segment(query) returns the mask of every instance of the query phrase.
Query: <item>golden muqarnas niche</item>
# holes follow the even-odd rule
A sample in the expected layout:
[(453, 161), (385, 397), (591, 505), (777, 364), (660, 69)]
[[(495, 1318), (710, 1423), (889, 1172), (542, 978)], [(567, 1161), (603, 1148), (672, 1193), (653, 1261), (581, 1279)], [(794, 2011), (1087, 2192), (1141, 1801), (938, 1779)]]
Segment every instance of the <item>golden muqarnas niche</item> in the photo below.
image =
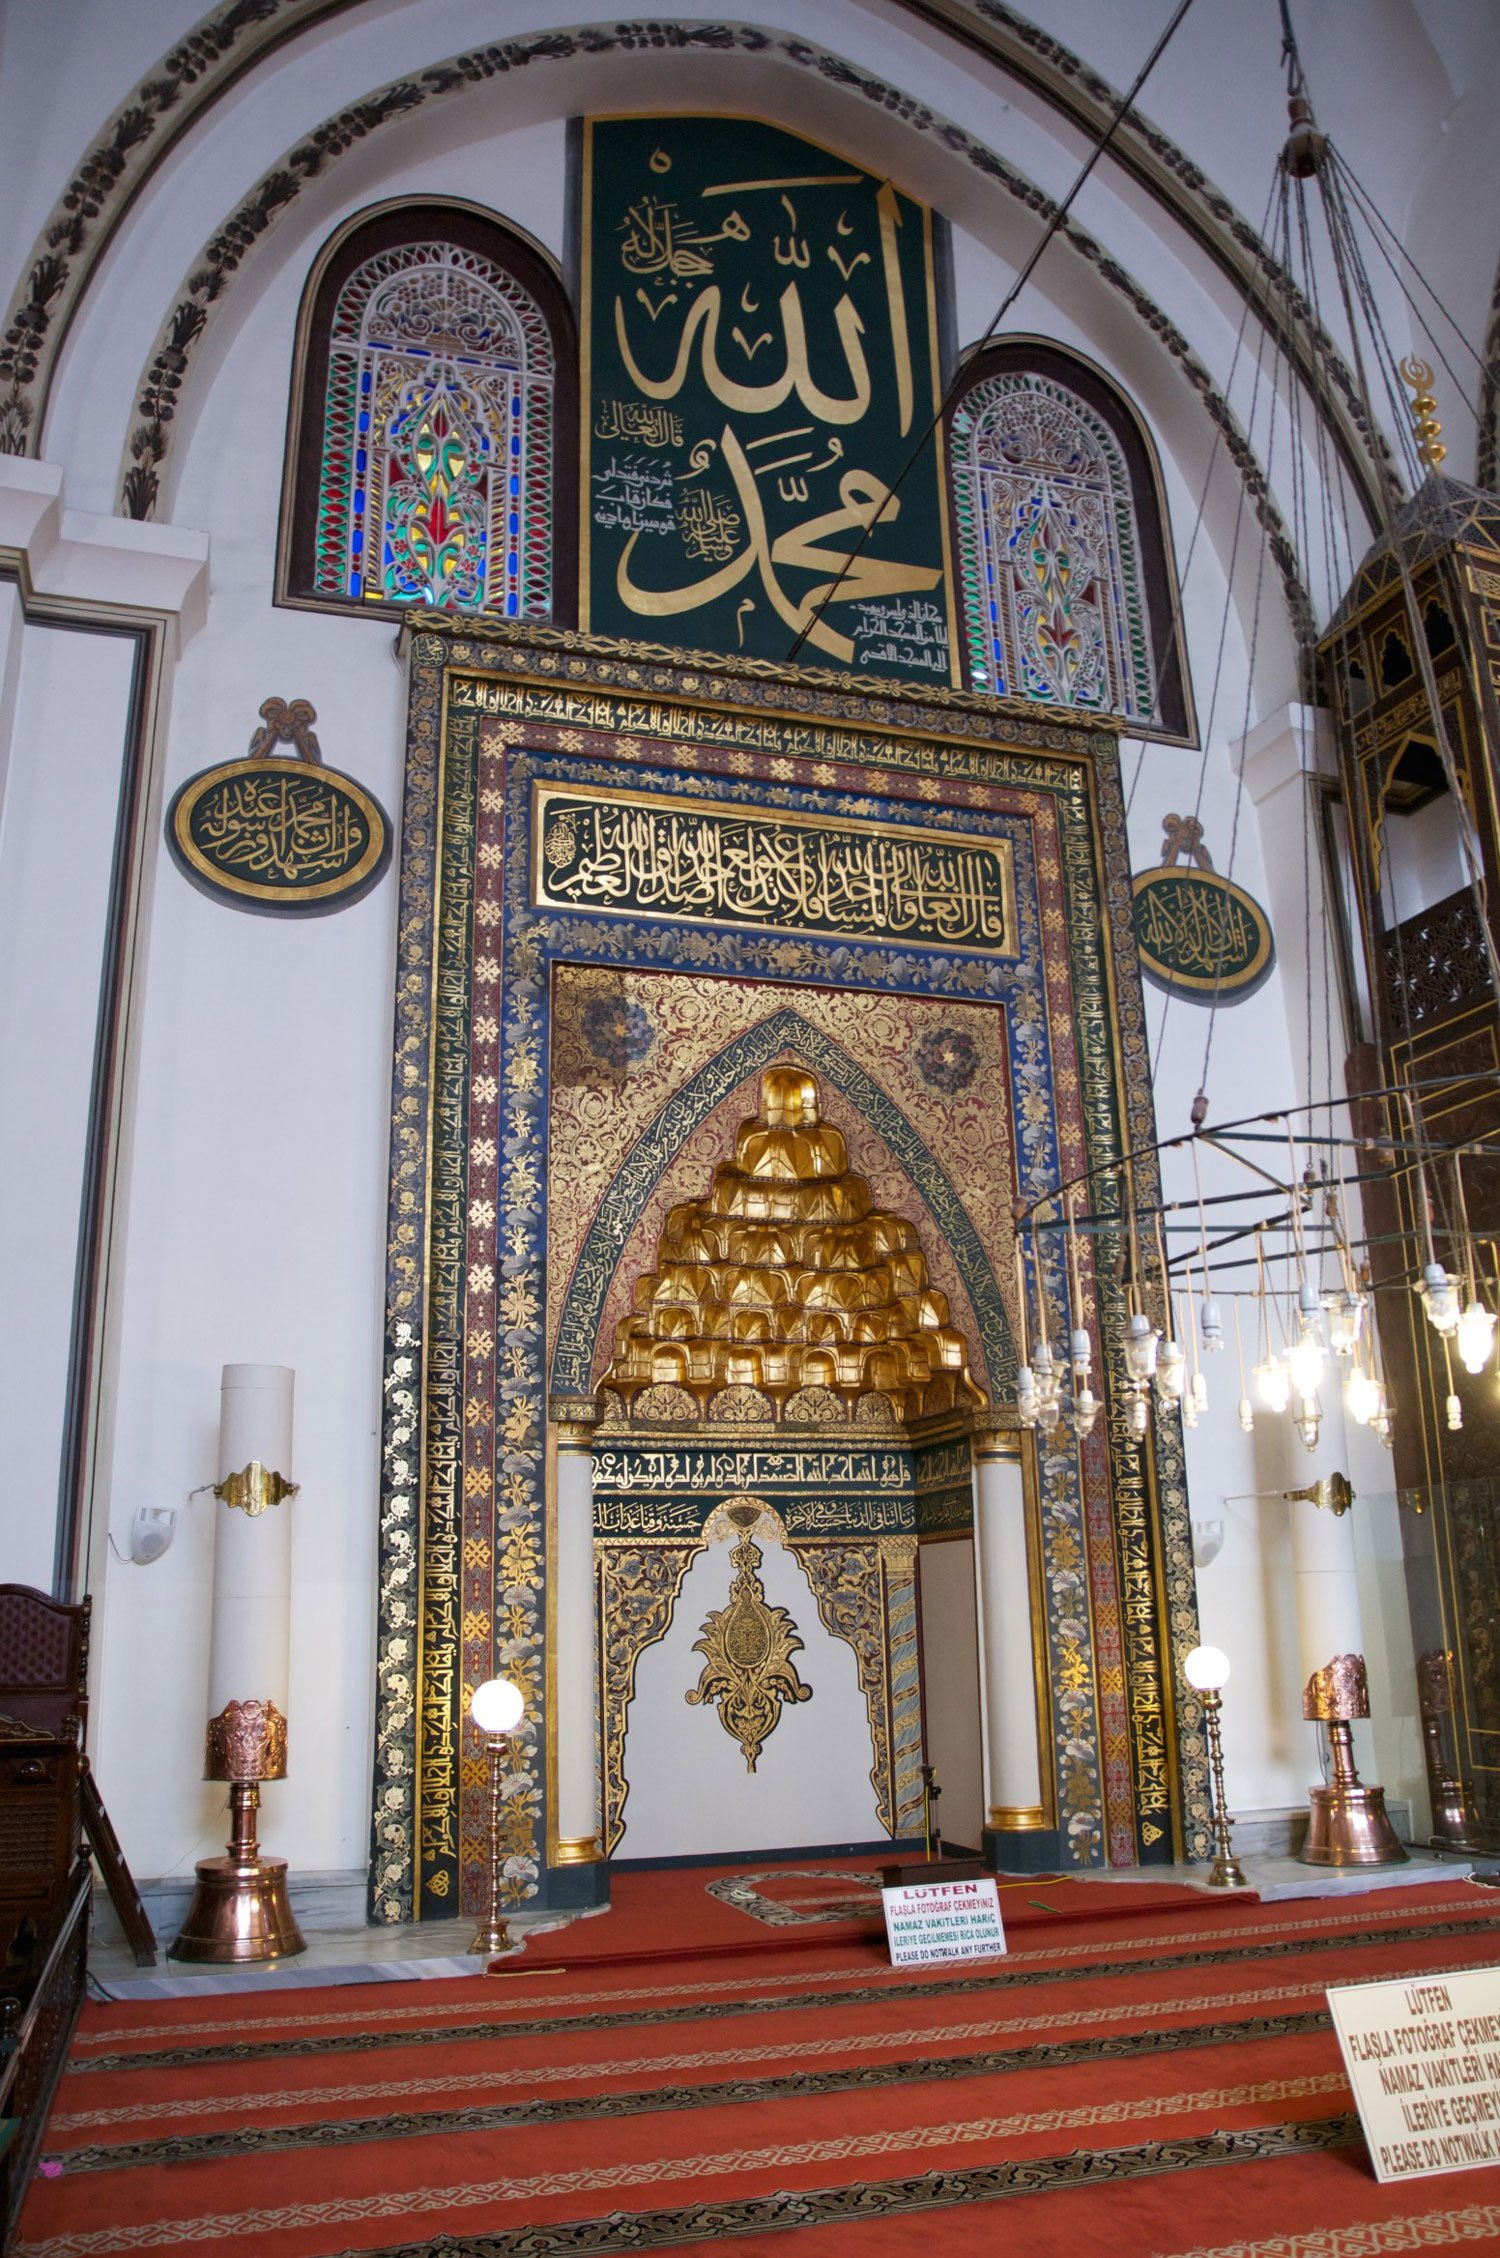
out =
[(748, 1772), (754, 1773), (763, 1745), (780, 1720), (783, 1705), (804, 1703), (813, 1692), (800, 1678), (791, 1656), (805, 1647), (788, 1609), (768, 1603), (759, 1572), (762, 1556), (750, 1533), (759, 1517), (758, 1506), (729, 1505), (726, 1515), (742, 1532), (730, 1555), (735, 1572), (728, 1603), (707, 1618), (693, 1650), (707, 1657), (697, 1686), (684, 1696), (689, 1705), (718, 1705), (720, 1722), (744, 1753)]
[(851, 1416), (861, 1397), (882, 1397), (896, 1419), (907, 1421), (987, 1400), (971, 1373), (963, 1334), (950, 1324), (947, 1297), (931, 1286), (916, 1230), (903, 1217), (875, 1208), (866, 1179), (850, 1172), (842, 1133), (821, 1119), (818, 1081), (802, 1068), (779, 1064), (761, 1075), (761, 1110), (737, 1132), (734, 1159), (718, 1164), (709, 1196), (673, 1207), (662, 1229), (656, 1268), (636, 1280), (632, 1312), (620, 1321), (605, 1387), (630, 1411), (643, 1390), (665, 1386), (685, 1389), (703, 1418), (713, 1418), (715, 1399), (729, 1391), (756, 1391), (766, 1417), (781, 1417), (801, 1390), (831, 1391)]

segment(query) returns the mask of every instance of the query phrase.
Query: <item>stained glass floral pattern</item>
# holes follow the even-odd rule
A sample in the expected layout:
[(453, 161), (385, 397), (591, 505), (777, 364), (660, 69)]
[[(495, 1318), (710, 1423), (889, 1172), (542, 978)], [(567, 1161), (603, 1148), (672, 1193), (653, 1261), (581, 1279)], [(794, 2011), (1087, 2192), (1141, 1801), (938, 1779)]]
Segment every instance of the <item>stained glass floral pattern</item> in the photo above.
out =
[(315, 592), (354, 602), (407, 603), (538, 619), (550, 616), (554, 355), (547, 323), (531, 296), (496, 261), (455, 245), (424, 240), (379, 252), (355, 269), (339, 292), (332, 323), (315, 545)]
[(975, 686), (1008, 696), (1117, 714), (1143, 721), (1157, 720), (1157, 683), (1141, 564), (1141, 543), (1128, 469), (1117, 438), (1097, 410), (1055, 380), (1031, 371), (1012, 371), (982, 380), (963, 396), (953, 418), (953, 471), (971, 680)]

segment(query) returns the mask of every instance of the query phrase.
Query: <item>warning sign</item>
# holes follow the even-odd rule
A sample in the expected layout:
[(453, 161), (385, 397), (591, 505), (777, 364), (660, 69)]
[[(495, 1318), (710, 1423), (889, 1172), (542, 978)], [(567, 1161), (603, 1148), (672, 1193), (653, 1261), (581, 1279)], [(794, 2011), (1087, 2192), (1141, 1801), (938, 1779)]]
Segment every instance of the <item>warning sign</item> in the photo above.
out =
[(1377, 2179), (1392, 2181), (1500, 2164), (1500, 1968), (1484, 1968), (1404, 1981), (1340, 1987), (1327, 1996)]
[(1002, 1955), (1007, 1951), (994, 1879), (984, 1878), (884, 1888), (882, 1894), (891, 1962), (898, 1966), (974, 1959)]

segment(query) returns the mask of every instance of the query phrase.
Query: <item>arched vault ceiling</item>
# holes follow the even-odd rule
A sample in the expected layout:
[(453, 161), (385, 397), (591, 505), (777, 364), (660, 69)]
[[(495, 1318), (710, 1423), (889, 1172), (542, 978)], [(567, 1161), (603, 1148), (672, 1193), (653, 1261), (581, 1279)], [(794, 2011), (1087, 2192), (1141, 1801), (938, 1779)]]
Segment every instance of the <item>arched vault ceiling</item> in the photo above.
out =
[[(167, 54), (129, 96), (83, 159), (40, 236), (8, 311), (0, 359), (0, 452), (40, 452), (58, 356), (103, 258), (137, 196), (171, 151), (247, 73), (272, 52), (366, 0), (229, 0)], [(597, 53), (606, 45), (753, 46), (850, 84), (921, 130), (936, 132), (1043, 217), (1053, 210), (1049, 198), (952, 124), (808, 43), (742, 26), (651, 23), (507, 41), (435, 65), (350, 105), (286, 153), (206, 248), (221, 287), (248, 246), (306, 183), (377, 126), (457, 87), (576, 50)], [(1151, 195), (1235, 283), (1301, 366), (1338, 447), (1373, 516), (1377, 483), (1388, 461), (1378, 435), (1362, 430), (1349, 373), (1325, 337), (1318, 349), (1319, 369), (1306, 364), (1307, 327), (1284, 274), (1259, 236), (1192, 160), (1144, 116), (1132, 111), (1115, 134), (1109, 156)], [(1025, 84), (1083, 132), (1096, 136), (1113, 115), (1118, 93), (1080, 58), (997, 0), (895, 0), (905, 13), (937, 28)], [(1069, 222), (1063, 232), (1114, 288), (1122, 290), (1195, 384), (1221, 429), (1270, 536), (1285, 582), (1291, 552), (1239, 430), (1187, 343), (1101, 246)], [(134, 439), (138, 472), (123, 506), (139, 509), (158, 490), (151, 456), (170, 419), (159, 414), (181, 355), (190, 357), (207, 309), (191, 291), (167, 318)], [(237, 227), (251, 231), (232, 259), (223, 256)], [(1301, 613), (1300, 590), (1287, 585), (1294, 615)]]
[[(136, 86), (84, 157), (36, 243), (8, 309), (0, 356), (0, 452), (38, 453), (58, 355), (103, 257), (136, 197), (174, 147), (258, 62), (325, 21), (363, 5), (365, 0), (233, 0), (208, 16)], [(1312, 366), (1308, 310), (1256, 231), (1193, 161), (1142, 114), (1131, 110), (1114, 135), (1109, 158), (1145, 188), (1250, 300), (1307, 381), (1374, 524), (1379, 518), (1375, 483), (1389, 461), (1382, 439), (1367, 428), (1346, 366), (1324, 335)], [(1119, 93), (1076, 54), (998, 0), (895, 0), (904, 12), (943, 31), (1023, 83), (1093, 139), (1101, 133), (1117, 108)]]
[[(344, 108), (281, 155), (192, 260), (180, 297), (163, 321), (136, 390), (136, 421), (128, 436), (120, 474), (120, 507), (125, 514), (150, 518), (164, 489), (184, 386), (210, 326), (246, 256), (309, 183), (384, 125), (410, 116), (428, 102), (468, 91), (503, 73), (633, 48), (644, 43), (638, 27), (614, 25), (551, 33), (468, 52), (381, 87)], [(1069, 218), (1060, 227), (1062, 237), (1126, 303), (1199, 394), (1254, 509), (1281, 581), (1293, 634), (1309, 650), (1317, 632), (1294, 549), (1257, 457), (1232, 410), (1182, 332), (1098, 240)], [(775, 58), (859, 92), (916, 130), (939, 138), (948, 151), (1030, 210), (1046, 215), (1054, 208), (1036, 185), (956, 124), (814, 44), (741, 25), (697, 22), (682, 26), (651, 25), (649, 44)]]

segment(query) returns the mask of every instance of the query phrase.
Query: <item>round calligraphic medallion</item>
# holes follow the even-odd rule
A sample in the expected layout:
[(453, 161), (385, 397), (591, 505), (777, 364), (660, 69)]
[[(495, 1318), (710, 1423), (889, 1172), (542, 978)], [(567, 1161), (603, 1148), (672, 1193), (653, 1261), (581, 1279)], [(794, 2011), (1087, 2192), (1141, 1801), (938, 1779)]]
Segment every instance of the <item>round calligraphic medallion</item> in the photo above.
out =
[(1269, 976), (1275, 965), (1274, 941), (1268, 918), (1258, 904), (1237, 884), (1213, 871), (1174, 865), (1147, 870), (1133, 880), (1134, 919), (1143, 975), (1156, 986), (1200, 1004), (1237, 1003), (1251, 996)]
[(182, 786), (171, 803), (166, 826), (168, 844), (181, 870), (201, 890), (236, 907), (272, 914), (326, 914), (358, 900), (379, 881), (391, 857), (391, 827), (380, 805), (352, 779), (325, 766), (295, 759), (262, 756), (228, 762), (199, 773)]

